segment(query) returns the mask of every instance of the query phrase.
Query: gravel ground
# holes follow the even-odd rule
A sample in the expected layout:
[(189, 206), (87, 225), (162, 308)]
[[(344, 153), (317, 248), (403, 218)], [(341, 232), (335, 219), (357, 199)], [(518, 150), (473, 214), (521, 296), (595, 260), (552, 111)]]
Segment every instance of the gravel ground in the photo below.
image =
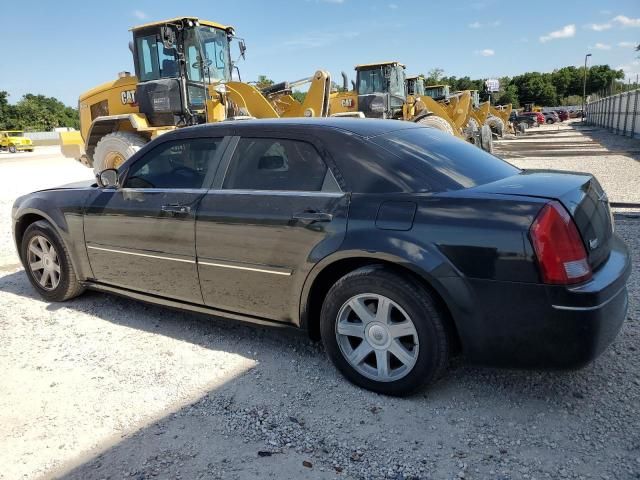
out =
[[(621, 479), (640, 478), (640, 289), (640, 218), (618, 217), (617, 229), (633, 251), (635, 266), (630, 282), (630, 307), (628, 319), (613, 346), (591, 365), (577, 372), (527, 372), (477, 368), (455, 359), (446, 378), (429, 390), (407, 399), (386, 398), (351, 386), (331, 367), (321, 347), (294, 330), (261, 328), (169, 310), (113, 296), (91, 292), (65, 304), (50, 304), (37, 298), (19, 267), (10, 238), (9, 210), (15, 195), (41, 187), (92, 176), (86, 168), (51, 155), (28, 157), (0, 156), (0, 366), (4, 378), (0, 397), (0, 479), (59, 477), (74, 479), (133, 478), (312, 478), (551, 479), (564, 478)], [(616, 180), (622, 185), (629, 180), (624, 170)]]

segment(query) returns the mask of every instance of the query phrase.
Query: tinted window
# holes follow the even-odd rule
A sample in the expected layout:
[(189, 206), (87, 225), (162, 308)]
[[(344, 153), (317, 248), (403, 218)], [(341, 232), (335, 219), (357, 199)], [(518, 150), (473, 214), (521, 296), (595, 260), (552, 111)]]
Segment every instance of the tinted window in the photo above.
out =
[(299, 191), (322, 191), (328, 171), (326, 165), (313, 146), (305, 142), (282, 139), (263, 139), (241, 138), (232, 158), (223, 186), (224, 189)]
[(418, 128), (397, 131), (375, 137), (370, 140), (400, 158), (401, 162), (391, 161), (396, 176), (404, 179), (413, 191), (421, 192), (430, 191), (434, 192), (469, 188), (513, 175), (518, 173), (519, 169), (471, 144), (460, 140), (446, 133), (430, 128)]
[(131, 167), (124, 186), (130, 188), (196, 189), (209, 187), (203, 184), (208, 173), (214, 174), (217, 160), (216, 153), (222, 139), (205, 138), (207, 139), (194, 139), (180, 140), (164, 143), (153, 149)]

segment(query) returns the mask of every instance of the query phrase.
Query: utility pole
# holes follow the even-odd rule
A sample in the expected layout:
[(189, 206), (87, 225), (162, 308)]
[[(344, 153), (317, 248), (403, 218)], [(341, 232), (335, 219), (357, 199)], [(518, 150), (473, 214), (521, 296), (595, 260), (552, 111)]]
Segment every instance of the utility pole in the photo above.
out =
[(586, 91), (587, 69), (587, 59), (593, 54), (589, 53), (585, 55), (584, 71), (583, 88), (582, 109), (582, 116), (581, 121), (584, 122), (585, 118), (585, 111)]

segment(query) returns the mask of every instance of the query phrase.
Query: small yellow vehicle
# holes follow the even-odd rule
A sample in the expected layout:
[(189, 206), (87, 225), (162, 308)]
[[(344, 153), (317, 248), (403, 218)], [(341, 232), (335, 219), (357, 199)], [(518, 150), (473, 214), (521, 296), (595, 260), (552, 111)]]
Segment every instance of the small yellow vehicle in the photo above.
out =
[(32, 152), (34, 148), (32, 140), (24, 136), (24, 131), (14, 130), (8, 131), (0, 131), (0, 151), (7, 151), (11, 153), (15, 153), (19, 151), (25, 151)]

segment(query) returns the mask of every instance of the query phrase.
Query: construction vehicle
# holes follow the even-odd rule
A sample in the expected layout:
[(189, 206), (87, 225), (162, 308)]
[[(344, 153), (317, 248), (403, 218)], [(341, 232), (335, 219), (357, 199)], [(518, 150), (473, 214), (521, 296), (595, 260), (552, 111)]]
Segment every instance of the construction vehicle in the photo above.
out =
[(11, 130), (9, 131), (0, 131), (0, 151), (7, 151), (10, 153), (22, 152), (23, 151), (33, 152), (34, 147), (31, 139), (24, 136), (24, 132), (20, 130)]
[[(370, 118), (400, 119), (430, 126), (468, 140), (470, 140), (463, 129), (470, 103), (469, 93), (458, 95), (445, 105), (425, 94), (424, 80), (422, 76), (405, 76), (405, 65), (395, 61), (356, 65), (356, 78), (352, 90), (348, 90), (348, 76), (343, 72), (343, 91), (332, 93), (330, 99), (330, 115), (335, 116), (364, 116)], [(490, 148), (490, 139), (484, 142), (485, 147)], [(491, 134), (485, 130), (485, 136)]]
[[(98, 172), (106, 168), (116, 168), (146, 143), (165, 132), (184, 126), (248, 117), (263, 118), (328, 116), (331, 78), (327, 72), (317, 71), (313, 77), (292, 83), (282, 82), (261, 90), (250, 84), (241, 82), (236, 62), (232, 61), (230, 43), (236, 39), (242, 59), (246, 52), (245, 42), (235, 36), (233, 27), (193, 17), (180, 17), (146, 24), (132, 28), (133, 40), (130, 45), (135, 67), (135, 76), (127, 72), (121, 72), (116, 80), (105, 83), (82, 94), (79, 99), (80, 132), (61, 132), (62, 151), (65, 156), (78, 159)], [(311, 83), (303, 104), (292, 97), (292, 88), (305, 83)], [(232, 72), (237, 72), (237, 81), (232, 79)]]

